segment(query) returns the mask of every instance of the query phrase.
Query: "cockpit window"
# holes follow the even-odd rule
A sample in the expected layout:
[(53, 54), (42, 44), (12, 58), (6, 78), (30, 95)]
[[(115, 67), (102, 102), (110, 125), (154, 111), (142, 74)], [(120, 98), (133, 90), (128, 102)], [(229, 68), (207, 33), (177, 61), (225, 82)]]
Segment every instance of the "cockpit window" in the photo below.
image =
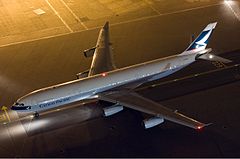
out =
[(15, 103), (16, 106), (24, 106), (24, 104), (22, 103)]

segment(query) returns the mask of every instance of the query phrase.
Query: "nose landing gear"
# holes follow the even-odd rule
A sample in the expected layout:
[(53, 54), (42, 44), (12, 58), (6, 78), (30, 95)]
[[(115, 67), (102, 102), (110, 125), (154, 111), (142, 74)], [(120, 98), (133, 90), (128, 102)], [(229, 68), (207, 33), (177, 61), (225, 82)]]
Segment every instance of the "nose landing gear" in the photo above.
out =
[(38, 118), (39, 117), (39, 113), (37, 112), (34, 113), (34, 118)]

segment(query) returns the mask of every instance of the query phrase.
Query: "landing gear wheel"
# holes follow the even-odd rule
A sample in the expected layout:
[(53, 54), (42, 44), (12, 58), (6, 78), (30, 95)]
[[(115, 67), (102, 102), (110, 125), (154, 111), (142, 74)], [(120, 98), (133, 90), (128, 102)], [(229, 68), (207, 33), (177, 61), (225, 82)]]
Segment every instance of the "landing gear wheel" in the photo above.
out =
[(34, 115), (35, 118), (38, 118), (39, 117), (39, 113), (37, 112), (35, 112)]

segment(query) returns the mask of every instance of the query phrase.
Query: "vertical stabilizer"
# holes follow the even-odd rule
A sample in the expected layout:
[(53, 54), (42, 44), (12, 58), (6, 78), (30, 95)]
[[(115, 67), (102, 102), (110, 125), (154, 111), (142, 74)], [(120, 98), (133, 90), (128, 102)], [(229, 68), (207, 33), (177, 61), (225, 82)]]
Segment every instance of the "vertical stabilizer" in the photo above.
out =
[(186, 54), (195, 53), (206, 49), (210, 37), (217, 24), (217, 22), (212, 23), (208, 24), (205, 28), (199, 35), (190, 45), (182, 54), (182, 55)]
[(106, 23), (100, 31), (97, 42), (93, 57), (91, 67), (88, 76), (90, 76), (110, 71), (116, 69), (115, 65), (113, 61), (112, 50), (110, 42), (109, 33), (109, 22), (106, 22)]

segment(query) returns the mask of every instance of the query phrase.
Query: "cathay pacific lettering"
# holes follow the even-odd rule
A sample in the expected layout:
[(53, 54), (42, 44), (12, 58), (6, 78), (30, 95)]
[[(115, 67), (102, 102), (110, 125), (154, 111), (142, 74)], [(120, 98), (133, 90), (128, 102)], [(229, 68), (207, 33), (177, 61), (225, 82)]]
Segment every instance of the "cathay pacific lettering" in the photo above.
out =
[(66, 102), (70, 100), (70, 97), (62, 99), (61, 99), (54, 101), (42, 104), (39, 105), (40, 108), (51, 107), (51, 106), (60, 104)]

